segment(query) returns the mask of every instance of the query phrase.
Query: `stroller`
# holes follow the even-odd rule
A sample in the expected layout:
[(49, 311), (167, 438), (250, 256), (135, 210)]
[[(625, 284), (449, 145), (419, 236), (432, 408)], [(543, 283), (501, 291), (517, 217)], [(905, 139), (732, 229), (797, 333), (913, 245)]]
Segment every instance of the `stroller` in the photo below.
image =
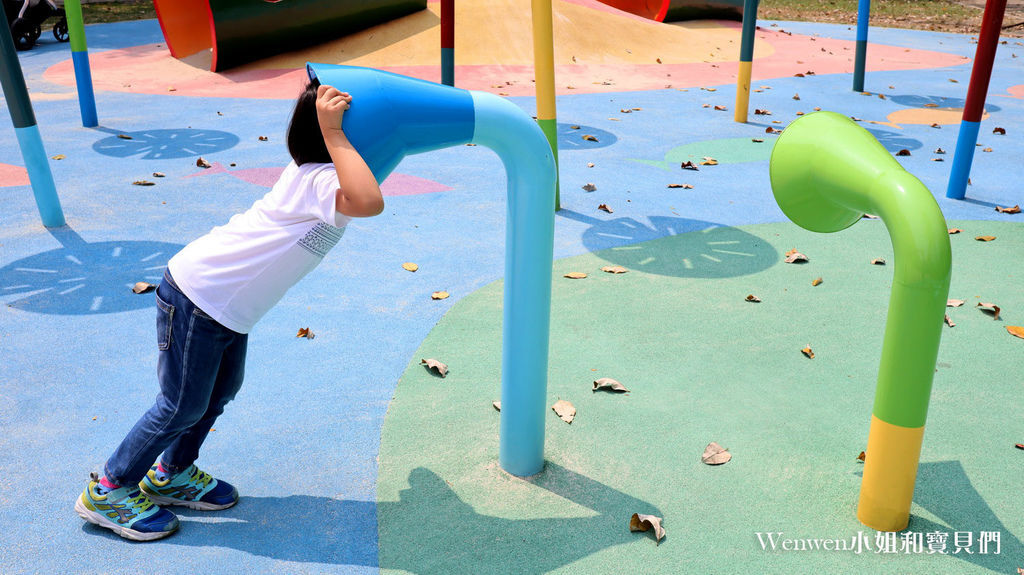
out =
[(15, 45), (18, 50), (27, 50), (33, 47), (41, 34), (41, 26), (43, 22), (52, 16), (56, 16), (60, 19), (53, 26), (52, 31), (55, 38), (61, 42), (67, 42), (69, 38), (68, 25), (64, 8), (56, 6), (52, 0), (1, 0), (3, 4)]

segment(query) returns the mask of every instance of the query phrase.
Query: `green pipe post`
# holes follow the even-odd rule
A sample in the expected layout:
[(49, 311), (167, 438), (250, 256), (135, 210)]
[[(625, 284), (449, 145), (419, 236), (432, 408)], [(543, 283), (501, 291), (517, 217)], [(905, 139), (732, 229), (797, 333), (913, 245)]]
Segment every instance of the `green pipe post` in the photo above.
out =
[(872, 529), (897, 532), (907, 525), (942, 329), (951, 275), (951, 252), (946, 222), (932, 193), (915, 177), (907, 172), (872, 135), (845, 116), (830, 112), (817, 112), (799, 118), (786, 129), (775, 144), (770, 163), (771, 186), (779, 207), (792, 221), (808, 230), (827, 233), (839, 231), (859, 221), (865, 213), (876, 214), (884, 222), (892, 241), (895, 265), (857, 518)]

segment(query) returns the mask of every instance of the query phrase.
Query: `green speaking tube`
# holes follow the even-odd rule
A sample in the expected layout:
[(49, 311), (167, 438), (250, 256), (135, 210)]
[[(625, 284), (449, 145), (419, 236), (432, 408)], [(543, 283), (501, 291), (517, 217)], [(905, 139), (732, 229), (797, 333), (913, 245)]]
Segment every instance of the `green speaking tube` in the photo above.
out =
[(778, 205), (791, 220), (807, 230), (826, 233), (840, 231), (859, 221), (866, 212), (878, 215), (890, 234), (894, 252), (894, 273), (857, 517), (870, 528), (896, 532), (907, 525), (951, 276), (951, 255), (948, 229), (934, 196), (919, 180), (905, 170), (872, 135), (845, 116), (830, 112), (819, 112), (800, 117), (786, 129), (775, 144), (770, 163), (771, 185)]
[(210, 71), (219, 71), (274, 55), (322, 43), (425, 9), (428, 0), (153, 0), (163, 34), (172, 56), (181, 59), (206, 51), (211, 53)]

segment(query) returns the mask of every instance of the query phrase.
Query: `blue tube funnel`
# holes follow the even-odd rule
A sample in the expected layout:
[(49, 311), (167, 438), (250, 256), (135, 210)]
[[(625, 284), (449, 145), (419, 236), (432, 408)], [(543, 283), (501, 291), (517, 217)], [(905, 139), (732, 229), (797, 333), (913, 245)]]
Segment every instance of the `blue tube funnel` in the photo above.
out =
[(379, 183), (383, 181), (405, 156), (471, 142), (474, 134), (474, 108), (473, 97), (469, 91), (378, 70), (349, 66), (308, 63), (307, 68), (310, 78), (350, 94), (353, 98), (351, 108), (344, 113), (343, 128), (349, 140), (367, 163)]

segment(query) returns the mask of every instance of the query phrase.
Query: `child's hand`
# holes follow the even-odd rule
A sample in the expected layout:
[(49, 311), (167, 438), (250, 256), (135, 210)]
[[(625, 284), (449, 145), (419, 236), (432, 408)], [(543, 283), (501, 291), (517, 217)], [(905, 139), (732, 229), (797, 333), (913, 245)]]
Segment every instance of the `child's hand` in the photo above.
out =
[(335, 133), (332, 131), (342, 132), (342, 118), (345, 111), (349, 109), (352, 98), (348, 93), (342, 92), (331, 86), (325, 85), (319, 85), (317, 93), (316, 107), (319, 124), (325, 136)]

